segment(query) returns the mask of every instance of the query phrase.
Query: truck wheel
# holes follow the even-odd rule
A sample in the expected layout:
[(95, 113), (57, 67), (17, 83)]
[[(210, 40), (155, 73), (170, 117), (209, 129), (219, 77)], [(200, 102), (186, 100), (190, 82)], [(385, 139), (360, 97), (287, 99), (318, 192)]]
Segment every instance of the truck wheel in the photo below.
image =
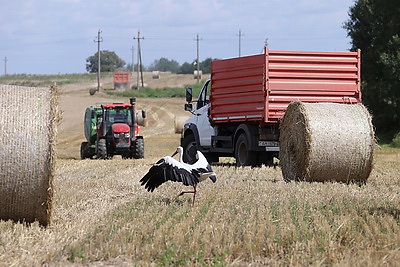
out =
[(137, 159), (144, 158), (144, 139), (140, 138), (137, 138), (135, 142), (133, 148), (133, 157)]
[(87, 151), (88, 142), (82, 142), (81, 145), (80, 149), (80, 153), (81, 159), (85, 159), (89, 157)]
[(182, 142), (183, 152), (183, 161), (186, 163), (193, 163), (197, 160), (196, 157), (197, 150), (197, 146), (195, 138), (193, 134), (190, 134), (185, 137), (184, 138)]
[(102, 159), (107, 159), (107, 153), (106, 140), (104, 139), (99, 139), (97, 142), (97, 158)]
[(237, 140), (235, 147), (235, 151), (236, 165), (239, 166), (255, 166), (257, 162), (257, 153), (255, 152), (249, 151), (249, 147), (250, 147), (246, 134), (242, 133)]

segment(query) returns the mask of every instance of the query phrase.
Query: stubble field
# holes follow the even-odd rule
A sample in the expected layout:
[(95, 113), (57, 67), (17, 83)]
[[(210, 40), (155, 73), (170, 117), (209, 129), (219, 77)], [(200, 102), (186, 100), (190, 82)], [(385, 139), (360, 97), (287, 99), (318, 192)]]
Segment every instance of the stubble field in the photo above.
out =
[(284, 183), (280, 168), (237, 168), (227, 164), (213, 166), (217, 176), (217, 182), (206, 181), (199, 185), (195, 206), (191, 205), (191, 195), (177, 196), (185, 187), (177, 183), (166, 183), (150, 194), (138, 182), (153, 163), (163, 156), (172, 154), (179, 143), (180, 136), (174, 133), (174, 115), (185, 115), (183, 109), (184, 99), (138, 99), (138, 107), (148, 110), (149, 126), (141, 129), (145, 139), (145, 160), (123, 160), (119, 157), (109, 160), (79, 160), (79, 145), (84, 140), (82, 120), (85, 108), (98, 102), (128, 101), (128, 99), (110, 99), (102, 93), (90, 97), (87, 90), (69, 86), (61, 89), (60, 105), (63, 112), (63, 119), (59, 127), (52, 223), (48, 228), (42, 228), (37, 224), (29, 225), (0, 221), (0, 266), (53, 266), (86, 265), (102, 266), (191, 265), (243, 266), (280, 265), (363, 266), (396, 266), (400, 260), (400, 154), (398, 150), (376, 150), (375, 166), (366, 185), (362, 186), (333, 183)]

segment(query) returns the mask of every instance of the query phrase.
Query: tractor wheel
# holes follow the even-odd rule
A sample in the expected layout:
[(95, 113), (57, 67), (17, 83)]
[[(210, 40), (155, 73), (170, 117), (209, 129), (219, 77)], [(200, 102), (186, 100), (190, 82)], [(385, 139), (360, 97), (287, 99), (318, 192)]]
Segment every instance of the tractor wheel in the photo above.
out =
[(97, 142), (97, 158), (102, 159), (107, 159), (107, 151), (106, 140), (104, 139), (99, 139)]
[(88, 156), (86, 150), (88, 143), (89, 142), (82, 142), (81, 144), (80, 151), (80, 155), (81, 159), (85, 159), (89, 157)]
[(144, 158), (144, 139), (140, 138), (139, 138), (134, 142), (133, 149), (133, 158), (140, 159), (140, 158)]

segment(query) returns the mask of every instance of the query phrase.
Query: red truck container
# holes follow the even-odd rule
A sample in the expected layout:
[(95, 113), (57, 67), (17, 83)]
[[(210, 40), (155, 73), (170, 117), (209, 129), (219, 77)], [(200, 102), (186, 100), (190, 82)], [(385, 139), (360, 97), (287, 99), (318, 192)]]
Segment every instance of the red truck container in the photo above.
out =
[(131, 77), (130, 76), (130, 72), (115, 72), (113, 73), (114, 83), (114, 88), (115, 90), (122, 89), (126, 89), (130, 88)]
[(294, 51), (278, 51), (270, 50), (266, 47), (263, 54), (258, 55), (213, 61), (211, 68), (211, 78), (204, 86), (194, 109), (191, 108), (191, 90), (187, 90), (187, 99), (189, 103), (184, 107), (195, 115), (185, 122), (181, 143), (185, 151), (184, 159), (190, 160), (191, 150), (199, 149), (212, 161), (217, 161), (219, 156), (235, 156), (238, 166), (247, 165), (255, 165), (263, 163), (270, 163), (273, 157), (278, 157), (279, 151), (279, 121), (283, 116), (289, 103), (293, 101), (299, 101), (311, 103), (322, 102), (342, 103), (351, 104), (361, 102), (360, 79), (360, 49), (356, 52), (316, 52)]

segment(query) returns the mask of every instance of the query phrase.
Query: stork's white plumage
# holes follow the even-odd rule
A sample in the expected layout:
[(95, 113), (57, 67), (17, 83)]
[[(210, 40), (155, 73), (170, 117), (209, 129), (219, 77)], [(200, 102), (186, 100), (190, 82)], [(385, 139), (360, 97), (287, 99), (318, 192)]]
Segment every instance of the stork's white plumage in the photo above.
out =
[[(194, 191), (183, 191), (180, 195), (187, 193), (194, 193), (193, 202), (194, 204), (196, 193), (196, 184), (209, 178), (214, 182), (216, 182), (216, 176), (204, 155), (199, 151), (197, 151), (197, 156), (198, 160), (193, 164), (184, 163), (182, 159), (183, 149), (180, 145), (172, 156), (166, 156), (162, 158), (151, 167), (148, 172), (140, 181), (149, 192), (153, 192), (155, 188), (168, 181), (180, 182), (187, 186), (193, 186)], [(179, 162), (172, 157), (178, 153), (179, 155)]]

